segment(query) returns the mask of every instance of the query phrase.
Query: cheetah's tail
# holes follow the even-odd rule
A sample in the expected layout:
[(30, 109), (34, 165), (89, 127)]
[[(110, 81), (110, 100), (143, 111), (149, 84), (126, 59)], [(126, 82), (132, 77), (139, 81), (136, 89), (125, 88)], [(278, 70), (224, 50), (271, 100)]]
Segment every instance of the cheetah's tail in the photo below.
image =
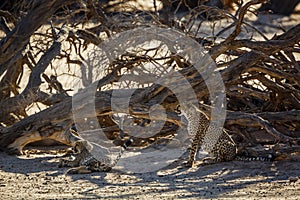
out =
[(270, 154), (266, 156), (248, 156), (240, 155), (236, 156), (234, 160), (241, 161), (274, 161), (275, 157), (274, 155)]

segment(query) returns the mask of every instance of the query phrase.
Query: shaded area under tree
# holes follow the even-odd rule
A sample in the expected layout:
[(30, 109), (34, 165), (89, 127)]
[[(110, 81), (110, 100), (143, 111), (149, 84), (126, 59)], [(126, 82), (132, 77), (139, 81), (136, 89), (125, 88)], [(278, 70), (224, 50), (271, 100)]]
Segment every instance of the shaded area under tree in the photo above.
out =
[[(111, 5), (98, 1), (53, 0), (49, 1), (32, 1), (26, 15), (19, 17), (7, 11), (0, 12), (2, 23), (1, 29), (4, 35), (0, 44), (0, 124), (0, 149), (13, 153), (20, 153), (25, 145), (32, 142), (48, 138), (70, 145), (78, 138), (68, 131), (74, 123), (72, 116), (72, 98), (67, 88), (60, 82), (54, 69), (50, 76), (45, 73), (46, 69), (53, 66), (57, 60), (64, 60), (67, 67), (74, 65), (80, 68), (84, 60), (83, 52), (91, 45), (100, 45), (103, 35), (108, 38), (123, 31), (139, 27), (156, 25), (161, 27), (172, 26), (202, 44), (216, 63), (225, 85), (226, 89), (228, 116), (225, 125), (241, 148), (248, 149), (248, 154), (254, 154), (249, 147), (260, 145), (272, 145), (271, 151), (276, 151), (278, 158), (288, 157), (299, 150), (300, 122), (300, 105), (299, 86), (300, 74), (299, 59), (294, 55), (299, 54), (300, 26), (297, 25), (284, 33), (262, 41), (255, 41), (250, 38), (241, 39), (237, 37), (245, 30), (241, 27), (245, 25), (244, 18), (250, 6), (265, 2), (257, 0), (244, 4), (239, 10), (236, 16), (228, 15), (233, 22), (220, 32), (231, 32), (227, 37), (219, 40), (209, 37), (205, 38), (197, 36), (200, 26), (196, 31), (189, 28), (198, 20), (198, 13), (191, 9), (188, 21), (183, 26), (179, 20), (174, 19), (172, 23), (163, 24), (163, 20), (154, 12), (135, 10), (120, 12), (110, 12)], [(166, 71), (173, 67), (189, 81), (203, 107), (210, 105), (209, 92), (203, 78), (187, 60), (169, 51), (167, 56), (148, 56), (149, 51), (156, 55), (158, 48), (142, 50), (135, 54), (132, 52), (124, 55), (107, 65), (103, 77), (98, 84), (98, 90), (96, 94), (96, 107), (97, 119), (107, 138), (117, 145), (121, 144), (119, 136), (120, 129), (118, 124), (113, 118), (111, 105), (112, 85), (120, 80), (124, 71), (137, 70), (141, 64), (153, 63), (159, 60), (164, 61), (161, 70)], [(135, 138), (134, 146), (146, 146), (165, 138), (171, 138), (180, 125), (180, 118), (175, 111), (178, 101), (171, 90), (161, 85), (140, 83), (141, 87), (131, 96), (128, 115), (136, 119), (132, 126), (138, 126), (144, 123), (145, 119), (162, 120), (160, 115), (149, 116), (149, 109), (156, 104), (161, 104), (167, 111), (167, 121), (161, 131), (155, 135), (148, 138)], [(28, 115), (26, 111), (29, 107), (38, 102), (48, 107), (32, 115)], [(20, 81), (25, 78), (23, 74), (25, 66), (30, 69), (30, 75), (24, 90), (20, 91)], [(40, 89), (43, 83), (47, 83), (49, 91)], [(168, 83), (177, 84), (179, 80), (166, 79)], [(129, 132), (124, 132), (124, 140), (130, 136)], [(69, 44), (68, 50), (62, 47), (62, 43)], [(259, 139), (262, 134), (268, 139)], [(131, 90), (123, 86), (122, 91)], [(76, 60), (72, 56), (73, 52), (77, 55)], [(134, 14), (135, 18), (127, 17)]]

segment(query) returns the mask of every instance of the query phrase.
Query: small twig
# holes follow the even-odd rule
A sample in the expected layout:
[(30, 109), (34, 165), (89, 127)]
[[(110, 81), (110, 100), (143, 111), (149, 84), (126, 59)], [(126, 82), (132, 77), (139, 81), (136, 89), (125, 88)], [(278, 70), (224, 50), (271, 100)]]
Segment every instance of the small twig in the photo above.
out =
[(236, 26), (235, 25), (235, 30), (227, 37), (223, 43), (228, 43), (235, 39), (239, 34), (241, 32), (241, 28), (245, 15), (246, 14), (249, 7), (253, 5), (262, 3), (266, 1), (267, 0), (253, 0), (251, 1), (250, 1), (243, 6), (242, 6), (238, 15), (238, 17), (237, 21), (234, 22)]

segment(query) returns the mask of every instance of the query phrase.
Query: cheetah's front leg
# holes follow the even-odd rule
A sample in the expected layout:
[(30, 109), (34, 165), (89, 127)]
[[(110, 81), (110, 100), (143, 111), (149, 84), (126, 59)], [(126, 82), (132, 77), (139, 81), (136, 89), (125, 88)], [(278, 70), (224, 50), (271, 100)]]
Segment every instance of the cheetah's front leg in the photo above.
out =
[(70, 158), (62, 158), (59, 160), (59, 164), (58, 167), (75, 167), (79, 166), (80, 161), (79, 159), (75, 157), (75, 158), (72, 159), (74, 160), (70, 160)]
[(84, 166), (80, 166), (78, 167), (74, 167), (67, 170), (66, 174), (88, 174), (92, 172), (92, 171), (88, 169)]
[(186, 165), (188, 167), (193, 167), (195, 163), (197, 151), (198, 151), (200, 140), (201, 139), (199, 135), (198, 134), (194, 137), (190, 151), (189, 157), (187, 162)]

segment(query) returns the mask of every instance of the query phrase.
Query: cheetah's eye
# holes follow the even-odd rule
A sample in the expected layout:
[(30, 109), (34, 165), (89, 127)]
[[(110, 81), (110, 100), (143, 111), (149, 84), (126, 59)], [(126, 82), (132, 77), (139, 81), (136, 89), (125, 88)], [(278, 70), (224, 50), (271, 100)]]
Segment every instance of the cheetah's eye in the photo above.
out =
[(180, 104), (178, 104), (175, 109), (175, 112), (179, 114), (181, 114), (181, 108)]

